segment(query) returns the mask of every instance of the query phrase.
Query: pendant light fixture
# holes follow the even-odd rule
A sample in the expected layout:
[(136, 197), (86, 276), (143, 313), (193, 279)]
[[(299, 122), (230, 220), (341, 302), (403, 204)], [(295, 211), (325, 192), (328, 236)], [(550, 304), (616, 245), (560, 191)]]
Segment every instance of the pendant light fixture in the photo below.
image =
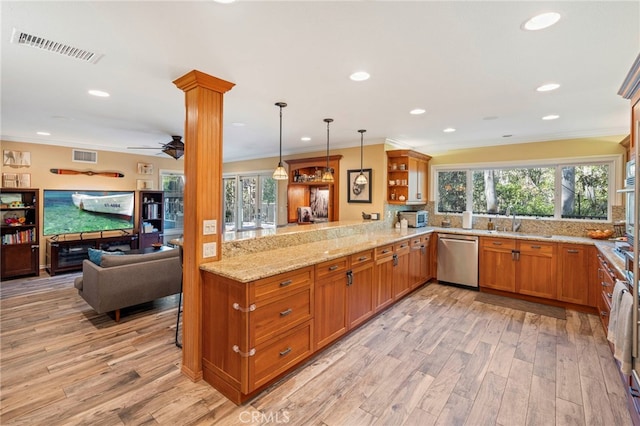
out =
[(279, 119), (280, 117), (280, 131), (279, 154), (279, 163), (272, 176), (274, 180), (288, 180), (288, 175), (285, 169), (282, 164), (282, 109), (288, 105), (283, 102), (278, 102), (274, 104), (280, 108)]
[(367, 131), (363, 129), (358, 130), (358, 131), (361, 135), (361, 150), (360, 154), (361, 158), (361, 168), (360, 173), (355, 180), (355, 184), (360, 185), (366, 185), (368, 182), (366, 177), (363, 172), (363, 134)]
[(325, 118), (323, 121), (327, 123), (327, 146), (326, 163), (326, 167), (321, 179), (322, 182), (333, 183), (334, 179), (329, 163), (329, 126), (333, 119), (329, 118)]

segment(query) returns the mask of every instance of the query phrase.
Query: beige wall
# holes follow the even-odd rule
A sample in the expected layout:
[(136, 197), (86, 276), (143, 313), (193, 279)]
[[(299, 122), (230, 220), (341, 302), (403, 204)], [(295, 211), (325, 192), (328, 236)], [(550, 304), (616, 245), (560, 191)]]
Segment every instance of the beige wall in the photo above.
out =
[[(386, 158), (384, 144), (366, 145), (363, 150), (363, 168), (371, 168), (373, 184), (372, 189), (372, 203), (348, 203), (347, 184), (347, 170), (360, 170), (360, 148), (330, 149), (330, 155), (343, 155), (340, 164), (340, 184), (339, 193), (340, 203), (339, 207), (340, 213), (340, 220), (356, 220), (362, 218), (362, 212), (370, 213), (372, 212), (383, 213), (385, 197), (386, 165)], [(223, 173), (239, 174), (247, 172), (274, 170), (278, 163), (278, 157), (226, 163), (223, 166)], [(285, 180), (279, 183), (278, 195), (279, 205), (278, 216), (279, 224), (285, 224), (287, 219), (287, 207), (286, 203), (287, 197), (287, 185)], [(305, 158), (322, 157), (326, 156), (326, 151), (287, 156), (283, 156), (283, 160)]]
[[(135, 190), (137, 179), (151, 179), (158, 190), (159, 170), (182, 170), (184, 162), (164, 156), (146, 156), (116, 152), (98, 151), (98, 164), (76, 163), (71, 161), (72, 148), (47, 145), (1, 141), (2, 150), (30, 151), (31, 155), (31, 166), (19, 168), (2, 166), (2, 173), (31, 173), (31, 187), (43, 189), (70, 189)], [(434, 155), (429, 166), (438, 165), (491, 162), (553, 158), (566, 158), (599, 155), (624, 154), (624, 149), (619, 143), (625, 135), (607, 137), (574, 139), (534, 143), (508, 145), (460, 150)], [(363, 211), (385, 213), (387, 163), (385, 150), (395, 148), (381, 143), (364, 146), (364, 168), (372, 168), (372, 203), (347, 203), (347, 171), (360, 169), (360, 148), (331, 149), (330, 155), (343, 155), (340, 164), (340, 220), (359, 220)], [(277, 157), (228, 163), (223, 164), (223, 173), (237, 173), (273, 170), (279, 161)], [(125, 174), (124, 178), (110, 178), (98, 176), (74, 175), (55, 175), (50, 172), (50, 168), (63, 168), (79, 170), (116, 171)], [(282, 181), (279, 185), (279, 223), (283, 225), (286, 221), (286, 183)], [(138, 162), (153, 164), (153, 175), (141, 175), (136, 172)], [(327, 152), (313, 152), (282, 157), (288, 159), (324, 156)], [(44, 264), (45, 245), (42, 239), (41, 264)]]
[(623, 154), (626, 150), (620, 144), (626, 135), (616, 135), (607, 137), (570, 139), (531, 143), (494, 146), (451, 151), (433, 156), (430, 165), (437, 165), (471, 163), (479, 163), (524, 160), (558, 158), (565, 158), (601, 155)]

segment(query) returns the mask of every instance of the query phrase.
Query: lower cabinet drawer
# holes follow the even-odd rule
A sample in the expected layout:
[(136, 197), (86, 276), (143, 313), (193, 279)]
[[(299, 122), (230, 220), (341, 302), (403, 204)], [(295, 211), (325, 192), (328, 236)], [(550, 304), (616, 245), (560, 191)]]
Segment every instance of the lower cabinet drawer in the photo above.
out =
[(249, 373), (250, 391), (252, 391), (269, 382), (269, 381), (305, 359), (312, 354), (312, 340), (313, 330), (312, 321), (309, 321), (289, 331), (288, 331), (261, 345), (256, 346), (255, 354), (249, 358)]
[(256, 346), (280, 333), (285, 330), (289, 329), (311, 319), (312, 315), (312, 303), (311, 288), (308, 287), (303, 290), (284, 298), (276, 300), (266, 305), (256, 304), (256, 310), (251, 313), (251, 325), (255, 338), (250, 346)]

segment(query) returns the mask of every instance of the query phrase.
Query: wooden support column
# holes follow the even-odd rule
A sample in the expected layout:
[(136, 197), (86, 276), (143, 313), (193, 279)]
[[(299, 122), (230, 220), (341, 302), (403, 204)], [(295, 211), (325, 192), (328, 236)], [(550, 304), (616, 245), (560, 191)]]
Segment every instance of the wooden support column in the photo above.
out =
[[(222, 213), (222, 166), (223, 140), (222, 136), (223, 122), (223, 94), (232, 88), (234, 84), (194, 70), (174, 81), (175, 85), (185, 92), (186, 117), (184, 139), (185, 143), (184, 166), (185, 177), (184, 200), (183, 285), (183, 349), (182, 372), (193, 380), (200, 380), (202, 376), (202, 275), (199, 268), (202, 263), (220, 260), (221, 252), (223, 218)], [(203, 220), (217, 220), (215, 235), (203, 235)], [(207, 243), (216, 243), (216, 255), (205, 258), (203, 247)]]

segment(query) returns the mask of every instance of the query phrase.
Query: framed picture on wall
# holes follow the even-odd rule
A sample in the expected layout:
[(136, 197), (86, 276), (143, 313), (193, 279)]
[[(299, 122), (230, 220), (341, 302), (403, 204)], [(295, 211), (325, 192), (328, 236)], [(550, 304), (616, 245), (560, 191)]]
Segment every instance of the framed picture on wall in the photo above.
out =
[(29, 188), (31, 185), (31, 175), (28, 173), (2, 173), (2, 187), (9, 188)]
[(153, 180), (139, 179), (136, 182), (136, 188), (139, 190), (153, 190)]
[(153, 174), (153, 164), (147, 163), (137, 163), (138, 174), (149, 175)]
[(363, 169), (362, 171), (367, 179), (367, 183), (362, 185), (355, 182), (356, 178), (360, 175), (360, 169), (355, 170), (347, 170), (348, 200), (349, 203), (372, 203), (372, 169)]
[(31, 159), (30, 152), (23, 151), (9, 150), (3, 150), (3, 165), (7, 166), (18, 167), (29, 167), (31, 164)]

